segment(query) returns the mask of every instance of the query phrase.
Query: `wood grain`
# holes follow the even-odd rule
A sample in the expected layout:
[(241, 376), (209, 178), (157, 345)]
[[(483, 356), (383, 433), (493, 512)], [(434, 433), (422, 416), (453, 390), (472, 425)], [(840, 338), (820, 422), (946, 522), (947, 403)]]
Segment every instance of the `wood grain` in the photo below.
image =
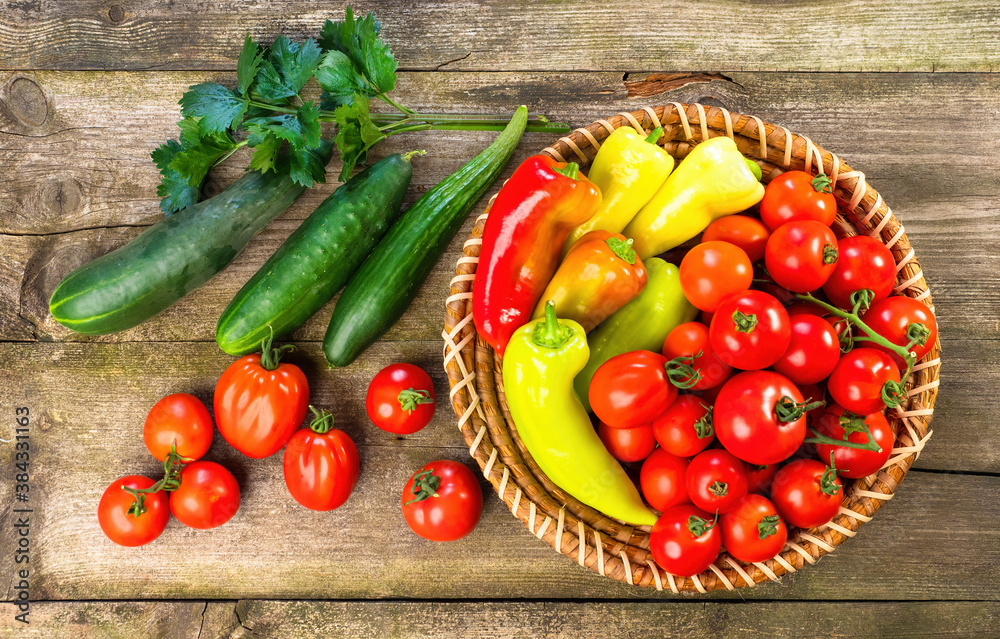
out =
[(324, 637), (345, 637), (502, 639), (527, 636), (547, 639), (625, 637), (640, 639), (682, 635), (691, 639), (763, 635), (794, 636), (802, 639), (869, 638), (889, 639), (991, 636), (999, 631), (997, 602), (771, 602), (751, 606), (728, 602), (677, 602), (667, 605), (656, 602), (465, 602), (461, 603), (406, 601), (337, 602), (255, 600), (230, 602), (148, 602), (136, 605), (114, 602), (41, 602), (33, 604), (32, 626), (16, 626), (5, 613), (11, 606), (0, 605), (0, 639), (84, 639), (112, 637), (146, 638), (196, 637), (200, 639), (290, 639)]
[[(483, 519), (474, 534), (450, 545), (425, 542), (410, 533), (399, 515), (399, 488), (420, 465), (438, 457), (469, 461), (447, 405), (440, 407), (430, 427), (403, 440), (377, 430), (362, 417), (363, 388), (376, 369), (397, 358), (427, 365), (443, 398), (444, 382), (435, 364), (437, 345), (427, 342), (381, 342), (360, 364), (332, 373), (322, 372), (319, 344), (305, 343), (295, 357), (312, 381), (312, 400), (335, 410), (336, 424), (360, 444), (362, 471), (356, 491), (344, 507), (330, 513), (309, 512), (292, 502), (283, 484), (280, 456), (258, 461), (245, 458), (218, 437), (208, 456), (232, 469), (244, 491), (241, 510), (229, 524), (211, 531), (193, 531), (173, 521), (159, 540), (141, 549), (118, 548), (104, 538), (92, 513), (105, 486), (126, 473), (157, 473), (158, 465), (142, 446), (141, 425), (149, 406), (167, 392), (187, 391), (208, 401), (217, 376), (231, 360), (210, 343), (136, 343), (114, 344), (30, 343), (0, 345), (0, 375), (19, 382), (4, 398), (3, 409), (12, 415), (14, 406), (27, 405), (33, 413), (32, 448), (32, 595), (36, 599), (365, 598), (648, 598), (662, 595), (617, 583), (578, 567), (529, 534), (492, 493), (488, 493)], [(980, 524), (1000, 518), (1000, 503), (991, 497), (1000, 487), (1000, 477), (914, 471), (872, 523), (829, 557), (779, 583), (758, 587), (751, 592), (713, 596), (816, 599), (838, 597), (852, 577), (851, 598), (934, 599), (995, 599), (1000, 580), (993, 567), (1000, 559), (1000, 531)], [(13, 482), (13, 449), (0, 448), (0, 486)], [(981, 433), (975, 438), (987, 450), (985, 425), (964, 424), (961, 430)], [(933, 439), (920, 463), (935, 467), (937, 450)], [(0, 548), (11, 547), (14, 532), (0, 526)], [(0, 556), (0, 574), (13, 574), (10, 555)]]
[[(643, 1), (631, 3), (627, 9), (590, 3), (539, 3), (470, 1), (425, 5), (416, 12), (408, 1), (390, 0), (364, 3), (382, 19), (384, 36), (403, 68), (429, 70), (602, 70), (669, 69), (844, 71), (991, 71), (1000, 59), (997, 5), (984, 0), (955, 4), (913, 0), (873, 3), (856, 0), (833, 4), (795, 0), (777, 3), (757, 2), (745, 7), (717, 0), (696, 3)], [(239, 20), (233, 21), (234, 3), (80, 0), (71, 4), (11, 0), (5, 3), (4, 21), (0, 26), (0, 63), (4, 69), (233, 69), (244, 31), (270, 42), (279, 32), (295, 39), (316, 35), (325, 19), (343, 16), (341, 3), (247, 1), (238, 3)]]

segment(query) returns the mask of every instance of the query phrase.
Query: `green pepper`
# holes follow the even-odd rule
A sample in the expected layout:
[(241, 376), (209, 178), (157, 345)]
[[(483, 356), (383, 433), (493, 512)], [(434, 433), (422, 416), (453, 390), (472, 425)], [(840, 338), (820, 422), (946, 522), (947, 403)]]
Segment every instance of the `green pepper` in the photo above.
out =
[(597, 369), (610, 358), (633, 350), (645, 350), (660, 352), (667, 336), (673, 328), (696, 317), (698, 310), (686, 300), (681, 288), (678, 267), (659, 258), (650, 258), (643, 261), (647, 272), (647, 284), (641, 293), (606, 320), (589, 335), (590, 359), (577, 377), (575, 383), (577, 393), (584, 406), (589, 410), (588, 392), (591, 380)]
[(585, 332), (579, 324), (571, 320), (558, 321), (554, 304), (546, 304), (545, 318), (531, 321), (515, 331), (507, 346), (502, 370), (506, 399), (520, 438), (541, 470), (559, 487), (578, 500), (613, 518), (635, 525), (653, 525), (657, 516), (644, 504), (638, 491), (621, 466), (606, 449), (592, 425), (586, 410), (574, 393), (573, 378), (587, 362), (589, 354)]

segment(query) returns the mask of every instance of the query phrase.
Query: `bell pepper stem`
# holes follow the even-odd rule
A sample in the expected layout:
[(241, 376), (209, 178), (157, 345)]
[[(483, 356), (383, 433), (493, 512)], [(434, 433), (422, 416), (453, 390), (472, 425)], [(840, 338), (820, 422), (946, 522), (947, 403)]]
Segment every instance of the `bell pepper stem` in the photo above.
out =
[(573, 180), (578, 179), (579, 171), (579, 165), (573, 162), (569, 162), (566, 166), (562, 168), (554, 169), (555, 172), (560, 174)]
[(572, 329), (559, 323), (556, 313), (554, 301), (548, 300), (545, 306), (545, 317), (543, 321), (539, 321), (535, 326), (532, 336), (532, 340), (536, 345), (554, 350), (560, 348), (568, 342), (571, 338), (573, 333)]
[(616, 237), (611, 237), (606, 240), (607, 247), (619, 258), (631, 265), (636, 263), (637, 256), (632, 246), (634, 239), (630, 238), (624, 241)]
[(748, 158), (744, 158), (747, 166), (758, 181), (761, 180), (763, 175), (761, 167), (754, 161)]
[(645, 142), (653, 144), (656, 144), (662, 136), (664, 132), (663, 127), (658, 127), (653, 129), (649, 135), (645, 138)]

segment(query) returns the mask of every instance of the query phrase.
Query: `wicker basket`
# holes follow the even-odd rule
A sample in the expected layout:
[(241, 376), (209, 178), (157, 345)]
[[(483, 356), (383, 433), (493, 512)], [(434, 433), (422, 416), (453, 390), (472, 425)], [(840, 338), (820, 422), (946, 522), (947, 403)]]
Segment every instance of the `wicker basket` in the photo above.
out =
[[(745, 564), (723, 553), (710, 569), (692, 578), (674, 577), (654, 564), (649, 548), (649, 527), (635, 527), (612, 519), (567, 495), (541, 472), (519, 440), (505, 401), (499, 357), (476, 333), (472, 318), (472, 287), (486, 214), (481, 214), (458, 262), (447, 303), (444, 360), (459, 426), (472, 455), (502, 500), (535, 536), (582, 565), (608, 577), (636, 585), (681, 592), (739, 588), (774, 579), (810, 564), (856, 533), (894, 493), (932, 432), (928, 430), (939, 383), (940, 342), (915, 367), (907, 385), (908, 400), (889, 415), (897, 441), (888, 462), (878, 473), (845, 483), (846, 498), (835, 520), (816, 529), (789, 529), (789, 541), (779, 555), (767, 561)], [(891, 251), (897, 263), (897, 293), (910, 296), (933, 308), (930, 293), (903, 228), (878, 193), (867, 185), (864, 176), (806, 138), (752, 116), (733, 114), (721, 108), (692, 104), (673, 103), (614, 116), (577, 130), (543, 151), (557, 160), (589, 165), (604, 139), (618, 126), (631, 126), (645, 134), (657, 126), (665, 128), (660, 143), (675, 158), (683, 158), (699, 141), (724, 134), (734, 140), (743, 154), (761, 164), (765, 182), (789, 169), (824, 172), (832, 179), (843, 219), (837, 218), (847, 234), (864, 233), (880, 239)]]

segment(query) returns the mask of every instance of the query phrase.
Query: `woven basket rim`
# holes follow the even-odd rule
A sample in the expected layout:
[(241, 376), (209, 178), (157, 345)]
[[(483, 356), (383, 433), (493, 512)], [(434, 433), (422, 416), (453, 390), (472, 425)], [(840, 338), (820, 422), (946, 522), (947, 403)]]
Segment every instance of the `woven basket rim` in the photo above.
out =
[[(551, 483), (519, 442), (504, 397), (498, 359), (490, 346), (477, 335), (472, 320), (472, 287), (484, 223), (495, 193), (479, 217), (457, 263), (446, 302), (444, 364), (460, 429), (479, 468), (509, 509), (534, 535), (587, 568), (626, 583), (680, 592), (697, 592), (753, 586), (811, 565), (856, 533), (894, 493), (932, 433), (929, 428), (939, 384), (940, 340), (915, 367), (907, 385), (907, 402), (887, 414), (897, 439), (886, 466), (866, 478), (845, 481), (845, 502), (831, 523), (807, 531), (789, 526), (789, 541), (779, 555), (767, 561), (747, 564), (724, 553), (707, 571), (690, 578), (672, 576), (654, 563), (649, 552), (648, 527), (636, 527), (615, 521), (573, 499)], [(897, 265), (896, 293), (913, 297), (934, 309), (927, 284), (904, 229), (880, 195), (868, 185), (864, 175), (803, 136), (753, 116), (734, 113), (720, 107), (676, 102), (619, 114), (578, 129), (542, 151), (559, 161), (574, 161), (584, 167), (590, 163), (604, 139), (620, 126), (631, 126), (645, 135), (658, 126), (665, 128), (659, 144), (676, 158), (683, 158), (699, 141), (723, 135), (733, 138), (743, 155), (760, 163), (765, 182), (792, 168), (830, 175), (838, 203), (842, 230), (868, 234), (889, 246)]]

